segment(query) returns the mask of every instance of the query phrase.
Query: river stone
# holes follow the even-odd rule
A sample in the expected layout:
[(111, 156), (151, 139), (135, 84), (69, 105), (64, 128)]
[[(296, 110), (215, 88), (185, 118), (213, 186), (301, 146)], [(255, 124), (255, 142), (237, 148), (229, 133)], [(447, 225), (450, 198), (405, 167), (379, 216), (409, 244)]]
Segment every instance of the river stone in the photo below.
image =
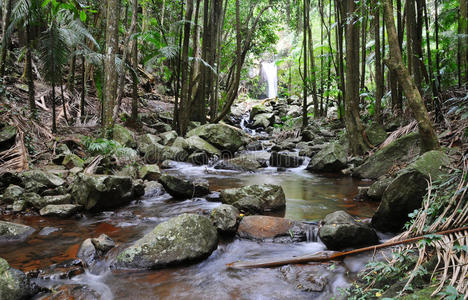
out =
[(71, 204), (72, 202), (72, 197), (70, 194), (66, 194), (64, 195), (48, 196), (44, 196), (43, 199), (46, 205), (54, 205)]
[(273, 112), (273, 108), (270, 106), (260, 105), (257, 105), (253, 106), (250, 112), (250, 121), (253, 121), (255, 116), (266, 113), (271, 113)]
[(307, 226), (299, 222), (277, 217), (253, 215), (255, 216), (246, 216), (242, 218), (237, 231), (237, 235), (242, 238), (264, 241), (282, 242), (286, 243), (293, 242), (301, 242), (307, 240)]
[(15, 185), (9, 185), (5, 190), (3, 194), (0, 198), (0, 203), (9, 204), (13, 203), (14, 201), (20, 199), (20, 196), (24, 193), (24, 189), (19, 186)]
[(194, 152), (188, 157), (187, 161), (192, 164), (197, 165), (205, 165), (209, 163), (209, 157), (207, 153), (205, 152)]
[(24, 273), (18, 270), (11, 268), (6, 260), (0, 257), (0, 300), (11, 300), (28, 299), (33, 296), (38, 291), (32, 286)]
[(154, 144), (146, 148), (145, 158), (145, 162), (149, 164), (154, 164), (162, 162), (166, 160), (178, 161), (182, 162), (186, 161), (189, 155), (187, 151), (182, 148), (171, 146), (165, 146), (158, 144)]
[(393, 180), (394, 180), (394, 178), (386, 176), (382, 176), (375, 182), (370, 186), (368, 191), (367, 192), (367, 196), (371, 199), (376, 201), (380, 201), (385, 191)]
[(149, 233), (118, 255), (116, 264), (120, 267), (150, 269), (155, 269), (167, 266), (189, 263), (203, 259), (207, 257), (217, 248), (218, 240), (217, 230), (208, 218), (199, 215), (191, 214), (183, 214), (157, 225), (153, 231)]
[(252, 127), (255, 128), (268, 128), (274, 121), (274, 114), (272, 113), (263, 113), (257, 115), (253, 118), (253, 122)]
[(241, 130), (232, 126), (227, 125), (222, 123), (216, 124), (206, 124), (194, 129), (187, 133), (188, 137), (194, 136), (198, 136), (211, 144), (221, 151), (227, 151), (231, 153), (231, 154), (237, 151), (241, 147), (249, 142), (250, 138)]
[(190, 147), (186, 140), (182, 137), (177, 137), (173, 143), (172, 144), (173, 147), (176, 147), (181, 148), (188, 152), (190, 152)]
[(41, 216), (54, 217), (68, 217), (73, 215), (80, 211), (83, 207), (81, 205), (67, 204), (62, 204), (58, 205), (48, 205), (43, 208), (39, 212)]
[(14, 145), (17, 132), (17, 130), (15, 127), (8, 125), (0, 124), (0, 151), (2, 151), (6, 150), (10, 148)]
[(270, 162), (270, 166), (274, 167), (291, 168), (296, 168), (300, 166), (301, 166), (304, 161), (304, 157), (299, 157), (296, 153), (280, 152), (273, 152), (271, 153)]
[(108, 251), (116, 246), (115, 242), (108, 236), (106, 234), (102, 234), (97, 238), (92, 238), (91, 241), (95, 248), (102, 253), (107, 253)]
[(357, 247), (378, 244), (378, 237), (375, 231), (368, 226), (360, 222), (357, 222), (354, 218), (344, 211), (337, 211), (327, 215), (324, 220), (322, 225), (319, 230), (319, 236), (322, 242), (326, 245), (329, 250), (339, 250), (351, 247)]
[(236, 206), (236, 202), (246, 198), (250, 197), (257, 200), (260, 204), (260, 212), (269, 211), (280, 209), (284, 208), (286, 204), (286, 200), (284, 192), (281, 186), (269, 184), (264, 184), (262, 185), (253, 185), (240, 188), (226, 189), (221, 192), (221, 196), (223, 203), (232, 205)]
[(27, 171), (20, 174), (21, 178), (27, 190), (28, 184), (28, 183), (33, 182), (40, 183), (38, 184), (42, 185), (47, 188), (55, 188), (63, 185), (65, 182), (63, 179), (53, 174), (39, 170), (30, 170), (32, 171)]
[(146, 180), (153, 181), (158, 181), (161, 175), (161, 172), (158, 166), (159, 165), (143, 165), (145, 166), (141, 166), (138, 171), (139, 177), (140, 178)]
[(347, 162), (347, 156), (346, 152), (344, 148), (341, 144), (335, 143), (328, 143), (323, 149), (313, 156), (306, 169), (310, 171), (323, 172), (336, 172), (346, 168)]
[(294, 285), (295, 285), (296, 289), (301, 290), (307, 292), (322, 292), (328, 284), (327, 271), (325, 267), (320, 265), (288, 265), (280, 268), (280, 270), (286, 281)]
[(0, 193), (10, 185), (11, 185), (23, 186), (22, 180), (18, 173), (9, 172), (5, 172), (0, 174)]
[(263, 211), (263, 201), (260, 199), (256, 197), (247, 196), (242, 198), (234, 203), (233, 204), (234, 208), (235, 207), (244, 213), (251, 214), (255, 214), (264, 212)]
[(98, 258), (98, 254), (96, 249), (93, 243), (91, 238), (87, 238), (89, 239), (84, 240), (80, 246), (76, 257), (81, 260), (86, 267), (88, 267), (94, 265), (95, 261)]
[(85, 164), (85, 161), (75, 154), (68, 154), (63, 157), (62, 165), (64, 166), (68, 169), (72, 169), (77, 167), (80, 168), (84, 168)]
[(372, 219), (372, 225), (377, 229), (386, 232), (396, 232), (400, 231), (409, 219), (408, 214), (420, 208), (428, 185), (427, 180), (431, 179), (436, 180), (447, 171), (446, 167), (450, 166), (450, 160), (444, 152), (433, 150), (425, 153), (417, 159), (406, 168), (400, 171), (395, 179), (394, 179), (383, 193), (382, 200), (377, 210)]
[(97, 175), (91, 176), (83, 174), (79, 174), (72, 186), (72, 196), (77, 204), (83, 205), (86, 210), (97, 211), (101, 211), (118, 207), (127, 204), (132, 200), (133, 192), (133, 185), (131, 177), (126, 177), (106, 175)]
[(261, 167), (260, 163), (256, 160), (248, 156), (241, 156), (227, 160), (223, 160), (217, 163), (214, 167), (216, 169), (234, 170), (239, 171), (254, 172), (260, 168), (262, 168)]
[(146, 153), (148, 148), (154, 145), (158, 145), (161, 140), (161, 138), (155, 135), (149, 134), (144, 134), (137, 137), (138, 150), (142, 153), (144, 154)]
[(44, 198), (39, 195), (35, 193), (25, 193), (21, 196), (21, 200), (23, 200), (27, 206), (32, 207), (39, 210), (46, 206), (47, 204), (44, 199)]
[(0, 242), (3, 241), (22, 241), (24, 240), (35, 231), (35, 229), (29, 226), (28, 226), (21, 224), (8, 222), (4, 221), (0, 221)]
[(118, 142), (122, 145), (126, 147), (132, 148), (136, 148), (137, 144), (135, 140), (134, 133), (128, 129), (120, 125), (116, 124), (113, 128), (113, 139)]
[(369, 141), (372, 145), (377, 146), (381, 144), (387, 139), (388, 135), (384, 128), (381, 125), (377, 124), (373, 124), (368, 128), (367, 128), (365, 132), (367, 137)]
[(208, 142), (198, 136), (192, 135), (194, 136), (191, 136), (185, 140), (187, 143), (191, 152), (204, 152), (208, 154), (210, 156), (215, 156), (213, 155), (221, 156), (221, 151), (219, 150)]
[(178, 135), (176, 131), (172, 130), (173, 131), (169, 131), (159, 134), (159, 136), (161, 139), (160, 143), (164, 145), (170, 145), (177, 139)]
[(363, 164), (358, 167), (353, 169), (353, 176), (363, 178), (376, 179), (388, 173), (396, 163), (400, 163), (400, 164), (408, 162), (418, 154), (420, 150), (419, 143), (420, 137), (418, 133), (412, 133), (402, 137), (394, 141), (368, 158)]
[(195, 197), (201, 197), (210, 193), (209, 188), (207, 184), (203, 182), (192, 181), (178, 177), (165, 174), (166, 175), (161, 176), (160, 181), (164, 188), (169, 194), (175, 198), (184, 199), (189, 199)]
[(230, 205), (222, 204), (216, 208), (211, 211), (210, 218), (214, 225), (220, 233), (232, 234), (236, 232), (238, 224), (238, 220), (240, 216), (240, 213), (238, 209)]

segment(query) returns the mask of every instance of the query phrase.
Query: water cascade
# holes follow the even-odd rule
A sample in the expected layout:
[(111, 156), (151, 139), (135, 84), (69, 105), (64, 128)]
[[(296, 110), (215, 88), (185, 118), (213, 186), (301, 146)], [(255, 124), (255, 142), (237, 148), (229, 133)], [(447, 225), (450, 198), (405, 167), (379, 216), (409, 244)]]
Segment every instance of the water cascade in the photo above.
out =
[(275, 62), (263, 62), (261, 65), (261, 78), (262, 82), (266, 82), (267, 84), (267, 89), (266, 93), (268, 98), (273, 98), (277, 97), (278, 91), (278, 79), (277, 75), (278, 71)]

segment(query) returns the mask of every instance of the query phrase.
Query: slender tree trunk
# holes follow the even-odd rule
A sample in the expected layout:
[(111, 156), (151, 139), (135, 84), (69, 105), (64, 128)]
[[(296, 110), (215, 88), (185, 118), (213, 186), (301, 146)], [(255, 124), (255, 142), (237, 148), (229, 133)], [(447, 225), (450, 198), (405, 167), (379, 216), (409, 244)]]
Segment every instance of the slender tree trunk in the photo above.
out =
[(357, 21), (355, 0), (346, 0), (346, 8), (348, 20), (346, 27), (346, 89), (345, 112), (345, 122), (351, 150), (354, 155), (362, 155), (369, 149), (364, 139), (364, 128), (360, 119), (359, 106), (360, 97), (359, 96), (359, 70), (360, 66), (359, 61), (359, 24)]
[(302, 118), (303, 116), (302, 128), (306, 128), (308, 124), (307, 111), (308, 107), (307, 106), (308, 87), (307, 64), (308, 59), (307, 58), (307, 41), (308, 23), (307, 12), (309, 8), (308, 5), (308, 0), (304, 0), (303, 5), (303, 56), (304, 54), (303, 63), (303, 104), (302, 111), (303, 109)]
[(410, 107), (414, 116), (418, 123), (419, 131), (421, 139), (421, 153), (440, 148), (439, 141), (431, 122), (420, 93), (417, 87), (403, 63), (403, 59), (399, 48), (398, 47), (398, 39), (393, 18), (393, 6), (391, 0), (384, 0), (384, 15), (390, 49), (390, 59), (386, 61), (387, 66), (396, 72), (400, 83), (404, 91)]
[(107, 12), (106, 17), (107, 21), (106, 44), (105, 67), (104, 71), (105, 75), (105, 87), (103, 111), (104, 113), (104, 134), (107, 136), (112, 136), (113, 120), (113, 113), (115, 105), (115, 101), (117, 90), (117, 86), (118, 76), (115, 62), (118, 49), (118, 31), (120, 16), (120, 0), (107, 0)]
[(82, 84), (81, 88), (82, 90), (81, 94), (80, 107), (80, 113), (82, 120), (83, 121), (84, 121), (85, 113), (85, 109), (86, 101), (85, 103), (86, 91), (86, 75), (85, 73), (86, 67), (84, 54), (81, 58), (82, 70)]
[[(182, 26), (180, 26), (178, 33), (178, 49), (177, 68), (176, 70), (177, 76), (175, 94), (175, 99), (173, 117), (173, 128), (179, 132), (179, 108), (181, 100), (180, 101), (181, 95), (181, 86), (182, 54)], [(184, 18), (183, 17), (184, 9), (184, 0), (180, 0), (181, 11), (180, 12), (180, 19)]]
[(0, 62), (0, 78), (3, 78), (5, 75), (6, 63), (6, 59), (8, 47), (9, 45), (9, 41), (6, 34), (10, 21), (11, 12), (12, 6), (12, 0), (4, 0), (3, 7), (2, 29), (2, 38)]
[(55, 88), (55, 84), (53, 81), (52, 86), (52, 133), (56, 133), (57, 132), (56, 119), (56, 101)]
[[(438, 0), (434, 0), (435, 6), (435, 32), (436, 52), (436, 71), (437, 85), (440, 90), (441, 81), (440, 74), (440, 62), (439, 43), (439, 23), (438, 19), (439, 14), (438, 9)], [(460, 0), (463, 1), (467, 1), (465, 0)]]
[(31, 45), (32, 41), (31, 32), (30, 26), (28, 21), (28, 25), (26, 27), (27, 42), (26, 47), (26, 75), (28, 86), (28, 94), (29, 104), (31, 112), (32, 117), (36, 119), (37, 113), (37, 111), (35, 101), (35, 89), (33, 76), (32, 69), (32, 52)]
[(190, 110), (190, 120), (199, 122), (203, 124), (206, 123), (206, 113), (205, 109), (206, 101), (207, 83), (208, 71), (206, 66), (200, 66), (199, 60), (202, 59), (206, 62), (208, 61), (208, 44), (211, 44), (210, 30), (212, 29), (208, 25), (210, 2), (209, 0), (204, 0), (203, 29), (204, 27), (202, 48), (200, 51), (200, 27), (198, 23), (200, 4), (200, 0), (196, 0), (195, 19), (195, 23), (194, 25), (192, 42), (193, 52), (192, 56), (195, 58), (192, 62), (190, 81), (190, 85), (192, 104)]
[[(73, 93), (75, 88), (75, 79), (76, 61), (76, 55), (73, 54), (70, 63), (70, 69), (68, 81), (68, 86), (69, 90)], [(72, 51), (75, 52), (75, 49)]]
[(373, 8), (374, 12), (374, 33), (375, 47), (374, 45), (375, 53), (374, 63), (375, 69), (375, 82), (376, 86), (375, 105), (375, 110), (374, 115), (376, 123), (380, 124), (384, 123), (382, 121), (381, 102), (383, 95), (383, 83), (384, 79), (383, 78), (381, 58), (380, 47), (380, 5), (377, 3), (375, 3)]
[(338, 111), (339, 117), (342, 121), (344, 120), (343, 115), (344, 115), (343, 111), (343, 107), (342, 103), (345, 101), (347, 92), (345, 83), (344, 60), (344, 52), (343, 31), (345, 20), (345, 15), (344, 17), (345, 12), (343, 8), (343, 4), (340, 0), (335, 0), (335, 10), (337, 21), (337, 28), (336, 32), (337, 36), (338, 54), (339, 73), (337, 75), (339, 79), (339, 88), (341, 92), (338, 96)]
[(312, 96), (314, 104), (314, 119), (316, 119), (320, 117), (320, 110), (317, 89), (316, 66), (315, 62), (314, 51), (312, 32), (310, 25), (310, 7), (307, 12), (308, 34), (308, 39), (310, 58), (310, 65), (311, 73), (310, 71), (311, 78), (312, 92)]
[(137, 74), (138, 70), (138, 42), (136, 38), (135, 38), (132, 43), (132, 66), (133, 70), (132, 75), (132, 97), (131, 118), (135, 124), (138, 120), (138, 105), (139, 101), (138, 88), (138, 78)]
[[(361, 33), (362, 44), (361, 61), (361, 73), (360, 90), (364, 90), (365, 86), (366, 64), (367, 53), (366, 50), (367, 39), (367, 35), (368, 27), (367, 29), (368, 13), (368, 9), (365, 3), (365, 1), (361, 1), (361, 16), (362, 20)], [(363, 99), (364, 101), (364, 96)]]
[(63, 84), (63, 79), (60, 81), (62, 81), (60, 86), (61, 92), (62, 107), (64, 115), (65, 120), (68, 122), (68, 118), (66, 108), (66, 103), (64, 95)]

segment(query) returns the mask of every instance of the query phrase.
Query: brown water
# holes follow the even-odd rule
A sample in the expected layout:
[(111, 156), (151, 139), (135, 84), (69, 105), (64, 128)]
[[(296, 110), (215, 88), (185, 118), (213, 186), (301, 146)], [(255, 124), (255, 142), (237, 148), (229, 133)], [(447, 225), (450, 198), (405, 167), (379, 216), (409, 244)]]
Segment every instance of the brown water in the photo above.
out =
[[(205, 261), (190, 266), (153, 271), (132, 272), (128, 271), (112, 271), (105, 267), (96, 274), (86, 273), (63, 283), (74, 283), (87, 284), (101, 294), (103, 299), (286, 299), (328, 299), (339, 287), (348, 284), (347, 268), (341, 265), (329, 271), (329, 283), (323, 293), (309, 293), (298, 291), (293, 284), (286, 282), (279, 269), (227, 270), (226, 264), (234, 261), (295, 256), (309, 254), (325, 249), (324, 245), (319, 242), (288, 244), (263, 243), (238, 239), (231, 242), (222, 241), (216, 251)], [(45, 268), (51, 264), (75, 258), (79, 246), (84, 239), (105, 233), (117, 242), (119, 249), (126, 247), (152, 229), (159, 223), (179, 214), (187, 212), (206, 213), (220, 204), (200, 199), (193, 199), (175, 203), (168, 194), (161, 196), (146, 198), (114, 211), (67, 220), (37, 217), (20, 217), (6, 216), (1, 219), (30, 225), (37, 231), (24, 242), (0, 244), (0, 257), (5, 258), (13, 267), (26, 271), (38, 268)], [(296, 220), (319, 220), (329, 213), (338, 210), (345, 210), (354, 215), (361, 217), (370, 217), (377, 206), (373, 203), (357, 202), (351, 199), (357, 194), (357, 186), (368, 184), (348, 177), (328, 177), (312, 174), (300, 168), (281, 173), (269, 168), (257, 173), (222, 172), (205, 167), (194, 167), (187, 164), (177, 164), (172, 172), (178, 172), (190, 177), (207, 179), (212, 190), (220, 190), (226, 188), (265, 183), (280, 184), (283, 188), (288, 199), (284, 217)], [(57, 230), (47, 235), (40, 232), (47, 227)]]

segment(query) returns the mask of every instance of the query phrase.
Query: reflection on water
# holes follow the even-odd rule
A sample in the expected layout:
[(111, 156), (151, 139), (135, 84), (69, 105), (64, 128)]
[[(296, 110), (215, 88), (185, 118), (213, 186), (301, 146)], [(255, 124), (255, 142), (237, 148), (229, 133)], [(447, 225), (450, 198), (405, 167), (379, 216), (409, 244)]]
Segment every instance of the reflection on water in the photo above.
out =
[[(137, 272), (121, 271), (107, 271), (100, 275), (82, 274), (66, 282), (88, 284), (103, 295), (103, 299), (305, 299), (329, 299), (334, 292), (348, 281), (344, 267), (337, 268), (330, 276), (331, 280), (324, 293), (316, 294), (299, 291), (290, 283), (286, 282), (279, 269), (227, 270), (225, 266), (232, 261), (296, 256), (308, 254), (324, 249), (323, 243), (280, 244), (264, 243), (235, 239), (232, 243), (222, 242), (217, 249), (207, 260), (191, 266), (152, 271)], [(64, 220), (51, 218), (4, 216), (4, 220), (26, 224), (35, 228), (36, 232), (24, 242), (0, 244), (0, 256), (8, 261), (12, 267), (27, 271), (38, 268), (44, 268), (52, 264), (74, 258), (82, 241), (87, 238), (105, 233), (115, 240), (120, 250), (128, 246), (151, 230), (159, 223), (184, 212), (189, 212), (206, 214), (219, 204), (200, 199), (192, 199), (180, 202), (175, 201), (167, 195), (143, 199), (117, 210), (75, 219)], [(347, 177), (328, 177), (315, 175), (299, 168), (280, 173), (271, 167), (257, 173), (244, 173), (216, 170), (206, 167), (195, 167), (181, 163), (168, 172), (182, 173), (186, 176), (207, 179), (212, 190), (217, 190), (254, 184), (268, 183), (282, 185), (287, 198), (285, 217), (296, 220), (318, 220), (331, 212), (342, 209), (361, 217), (370, 217), (375, 209), (375, 203), (356, 202), (351, 199), (357, 194), (357, 185), (363, 183)]]

